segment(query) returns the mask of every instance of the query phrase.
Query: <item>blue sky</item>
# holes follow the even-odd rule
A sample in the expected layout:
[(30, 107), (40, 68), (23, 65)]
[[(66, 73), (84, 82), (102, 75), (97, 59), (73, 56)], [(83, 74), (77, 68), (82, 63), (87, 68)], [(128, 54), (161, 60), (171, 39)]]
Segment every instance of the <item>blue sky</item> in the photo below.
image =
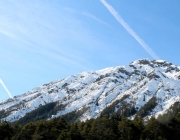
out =
[[(13, 96), (27, 92), (33, 88), (55, 80), (64, 78), (71, 75), (85, 71), (102, 69), (108, 67), (128, 64), (135, 60), (143, 58), (156, 59), (156, 58), (166, 60), (176, 65), (180, 65), (180, 38), (180, 15), (180, 2), (176, 1), (162, 0), (154, 0), (148, 1), (140, 0), (136, 1), (128, 0), (91, 0), (87, 1), (83, 0), (33, 0), (29, 1), (19, 0), (7, 0), (5, 1), (0, 1), (0, 77), (3, 81)], [(9, 97), (2, 85), (0, 85), (0, 100), (9, 98)]]

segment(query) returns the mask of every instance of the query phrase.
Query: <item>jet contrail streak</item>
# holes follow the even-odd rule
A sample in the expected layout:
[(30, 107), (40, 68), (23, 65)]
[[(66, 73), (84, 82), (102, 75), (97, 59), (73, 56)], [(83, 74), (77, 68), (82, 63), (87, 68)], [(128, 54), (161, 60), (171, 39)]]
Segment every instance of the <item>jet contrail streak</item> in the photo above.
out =
[(8, 94), (10, 98), (13, 98), (11, 94), (7, 88), (2, 80), (3, 79), (0, 79), (0, 83), (4, 88)]
[(135, 39), (146, 51), (147, 52), (150, 54), (153, 59), (159, 59), (159, 58), (147, 44), (136, 34), (133, 30), (123, 19), (114, 8), (110, 5), (104, 0), (100, 0), (101, 2), (109, 11), (122, 26), (126, 29), (129, 34), (135, 38)]

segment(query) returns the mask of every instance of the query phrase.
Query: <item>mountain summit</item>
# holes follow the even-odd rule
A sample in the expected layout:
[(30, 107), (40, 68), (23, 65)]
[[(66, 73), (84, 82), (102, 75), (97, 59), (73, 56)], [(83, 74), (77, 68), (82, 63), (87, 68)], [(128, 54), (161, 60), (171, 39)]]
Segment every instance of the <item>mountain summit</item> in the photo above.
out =
[(91, 118), (96, 118), (102, 115), (111, 115), (115, 113), (127, 117), (132, 118), (136, 116), (149, 117), (153, 115), (157, 117), (160, 114), (165, 113), (173, 104), (180, 101), (180, 67), (177, 66), (164, 60), (157, 60), (141, 59), (128, 64), (130, 65), (122, 66), (112, 67), (96, 71), (84, 72), (74, 75), (58, 81), (54, 81), (34, 89), (22, 95), (16, 96), (11, 99), (0, 102), (0, 119), (12, 122), (26, 117), (34, 111), (35, 118), (44, 116), (47, 119), (58, 117), (64, 115), (67, 117), (74, 116), (70, 119), (76, 120), (78, 119), (84, 121)]

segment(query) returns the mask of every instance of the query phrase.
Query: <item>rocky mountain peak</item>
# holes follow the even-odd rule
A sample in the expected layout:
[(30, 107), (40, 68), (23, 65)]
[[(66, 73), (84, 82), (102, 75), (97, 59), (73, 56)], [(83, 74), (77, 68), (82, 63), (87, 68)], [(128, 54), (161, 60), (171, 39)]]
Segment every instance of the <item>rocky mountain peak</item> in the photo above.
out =
[(124, 66), (112, 67), (96, 71), (84, 72), (70, 76), (61, 80), (57, 80), (36, 88), (22, 95), (17, 96), (12, 99), (0, 102), (0, 120), (14, 121), (25, 118), (34, 111), (41, 109), (45, 106), (50, 111), (35, 117), (40, 118), (45, 115), (47, 120), (53, 117), (57, 117), (70, 114), (75, 116), (75, 120), (77, 119), (84, 120), (98, 117), (102, 114), (111, 115), (115, 113), (131, 118), (135, 117), (137, 115), (144, 117), (149, 117), (153, 115), (157, 116), (167, 111), (172, 105), (180, 100), (180, 68), (164, 60), (157, 60), (141, 59), (133, 62), (128, 65)]

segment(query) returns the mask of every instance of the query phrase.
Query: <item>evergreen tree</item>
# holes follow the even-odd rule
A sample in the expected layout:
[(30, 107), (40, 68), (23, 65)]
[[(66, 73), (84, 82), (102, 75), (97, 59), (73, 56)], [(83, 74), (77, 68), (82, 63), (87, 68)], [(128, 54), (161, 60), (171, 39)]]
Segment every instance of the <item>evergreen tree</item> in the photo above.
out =
[(29, 123), (25, 125), (22, 129), (19, 135), (18, 136), (17, 140), (30, 140), (34, 137), (32, 137), (36, 129), (36, 125), (33, 123)]
[(153, 117), (151, 117), (151, 118), (148, 122), (144, 130), (143, 135), (143, 139), (152, 140), (163, 140), (164, 136), (163, 137), (163, 132), (161, 128), (161, 124)]
[(114, 129), (113, 121), (110, 119), (107, 118), (109, 117), (101, 117), (103, 118), (99, 118), (93, 121), (92, 126), (90, 131), (91, 137), (91, 139), (96, 140), (112, 140), (117, 139), (117, 135), (115, 134)]
[(135, 127), (134, 128), (134, 139), (139, 140), (142, 136), (142, 132), (144, 129), (145, 128), (143, 118), (139, 117), (136, 117), (132, 122)]
[(6, 122), (2, 122), (0, 125), (0, 140), (4, 140), (5, 139), (10, 140), (11, 136), (12, 138), (13, 133), (13, 129), (8, 122), (4, 121)]
[(22, 129), (22, 127), (17, 123), (19, 122), (15, 122), (15, 124), (14, 122), (12, 126), (13, 132), (13, 137), (11, 139), (13, 140), (17, 140)]
[(78, 129), (77, 123), (73, 124), (70, 126), (69, 135), (71, 139), (76, 140), (83, 140), (83, 139)]
[(121, 118), (123, 119), (118, 123), (118, 128), (119, 132), (118, 130), (119, 136), (119, 140), (136, 140), (136, 137), (140, 138), (139, 137), (141, 136), (137, 135), (139, 136), (135, 136), (138, 134), (136, 134), (137, 130), (136, 126), (132, 123), (133, 122), (125, 118)]
[(71, 140), (71, 138), (68, 132), (63, 130), (63, 132), (62, 130), (57, 140)]
[(177, 115), (173, 117), (171, 121), (168, 125), (169, 131), (170, 132), (172, 133), (169, 133), (168, 138), (170, 138), (170, 137), (175, 140), (179, 140), (180, 138), (180, 115)]

